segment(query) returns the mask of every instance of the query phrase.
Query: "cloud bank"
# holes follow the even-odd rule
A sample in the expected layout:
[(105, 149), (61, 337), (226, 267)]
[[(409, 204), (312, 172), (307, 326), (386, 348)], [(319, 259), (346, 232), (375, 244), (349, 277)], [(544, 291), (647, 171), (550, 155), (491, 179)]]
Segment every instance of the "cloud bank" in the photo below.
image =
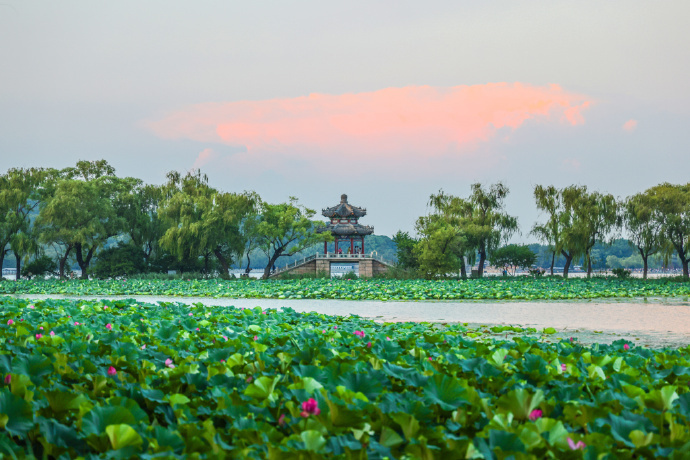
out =
[[(587, 96), (567, 92), (557, 85), (535, 86), (519, 83), (492, 83), (480, 85), (447, 87), (415, 86), (383, 89), (371, 92), (338, 95), (316, 94), (295, 98), (198, 104), (169, 113), (157, 120), (147, 122), (146, 127), (163, 139), (185, 139), (244, 148), (244, 152), (233, 154), (228, 161), (235, 164), (265, 168), (294, 164), (307, 165), (322, 170), (339, 158), (358, 159), (381, 163), (391, 160), (433, 159), (439, 157), (473, 157), (480, 146), (492, 140), (503, 141), (514, 131), (530, 120), (553, 124), (578, 125), (584, 123), (583, 112), (592, 102)], [(204, 151), (194, 164), (206, 164), (214, 156)]]

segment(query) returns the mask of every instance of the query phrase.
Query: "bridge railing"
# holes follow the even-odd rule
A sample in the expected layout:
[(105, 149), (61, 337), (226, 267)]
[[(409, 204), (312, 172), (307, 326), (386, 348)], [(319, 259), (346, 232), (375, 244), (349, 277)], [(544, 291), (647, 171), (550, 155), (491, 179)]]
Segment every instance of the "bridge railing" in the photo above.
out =
[(374, 253), (366, 254), (342, 254), (330, 253), (326, 254), (316, 253), (299, 260), (297, 260), (291, 263), (287, 263), (282, 267), (276, 267), (276, 270), (271, 275), (271, 276), (279, 274), (316, 259), (338, 260), (367, 259), (373, 259), (390, 266), (394, 265), (394, 262), (386, 259)]

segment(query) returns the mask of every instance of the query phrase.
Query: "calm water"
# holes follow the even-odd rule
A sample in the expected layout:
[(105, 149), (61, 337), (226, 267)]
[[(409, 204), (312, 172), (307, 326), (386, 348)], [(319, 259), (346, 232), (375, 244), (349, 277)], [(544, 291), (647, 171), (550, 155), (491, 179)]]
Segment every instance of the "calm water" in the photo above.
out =
[[(224, 306), (275, 308), (289, 307), (301, 312), (316, 312), (331, 315), (357, 315), (383, 321), (461, 322), (487, 324), (510, 324), (541, 328), (545, 327), (614, 331), (634, 331), (679, 334), (687, 337), (690, 343), (690, 302), (687, 298), (676, 299), (571, 301), (546, 301), (440, 302), (401, 302), (292, 299), (244, 299), (192, 297), (140, 296), (90, 296), (81, 298), (96, 299), (104, 298), (113, 299), (135, 298), (139, 301), (151, 303), (166, 301)], [(45, 298), (80, 298), (73, 297), (38, 295), (18, 295), (17, 297), (40, 299)]]

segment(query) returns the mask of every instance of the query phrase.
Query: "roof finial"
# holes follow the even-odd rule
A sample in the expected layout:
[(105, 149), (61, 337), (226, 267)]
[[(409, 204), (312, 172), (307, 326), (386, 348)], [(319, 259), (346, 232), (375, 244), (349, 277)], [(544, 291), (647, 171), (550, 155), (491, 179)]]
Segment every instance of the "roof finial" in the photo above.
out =
[(347, 203), (347, 196), (346, 194), (342, 194), (341, 197), (341, 203)]

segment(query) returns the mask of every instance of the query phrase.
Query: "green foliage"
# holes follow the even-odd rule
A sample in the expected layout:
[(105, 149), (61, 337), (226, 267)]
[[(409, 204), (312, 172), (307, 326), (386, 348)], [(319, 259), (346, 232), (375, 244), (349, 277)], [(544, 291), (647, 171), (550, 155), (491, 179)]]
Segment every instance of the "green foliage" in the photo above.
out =
[(511, 271), (514, 276), (516, 269), (527, 269), (536, 263), (536, 255), (527, 245), (520, 245), (512, 244), (496, 249), (491, 256), (491, 261), (494, 266), (502, 267), (506, 270)]
[(677, 297), (690, 295), (690, 285), (663, 278), (645, 281), (634, 277), (627, 280), (578, 278), (565, 281), (562, 277), (528, 277), (475, 279), (456, 281), (447, 280), (391, 279), (382, 278), (349, 280), (307, 278), (290, 280), (270, 280), (266, 282), (254, 279), (243, 279), (228, 283), (209, 278), (203, 274), (186, 273), (181, 275), (162, 275), (163, 280), (150, 276), (117, 280), (63, 281), (57, 280), (21, 280), (15, 283), (0, 283), (0, 294), (58, 294), (82, 296), (135, 295), (229, 297), (234, 298), (266, 298), (374, 300), (467, 300), (492, 299), (555, 300), (611, 298)]
[(104, 250), (100, 252), (92, 270), (93, 275), (99, 278), (103, 278), (129, 276), (139, 273), (144, 273), (148, 271), (144, 252), (141, 247), (131, 244), (121, 244)]
[(622, 279), (627, 279), (631, 277), (631, 271), (623, 268), (615, 268), (611, 270), (612, 272), (617, 278)]
[(54, 274), (56, 267), (55, 261), (50, 257), (46, 255), (43, 255), (32, 260), (22, 268), (22, 276), (29, 278), (31, 278), (35, 276), (40, 277), (50, 274)]
[[(258, 202), (258, 197), (252, 193), (237, 194), (220, 192), (210, 187), (206, 176), (197, 171), (188, 173), (184, 178), (178, 173), (172, 172), (167, 175), (169, 180), (164, 189), (165, 198), (158, 212), (167, 223), (167, 229), (160, 239), (160, 245), (181, 260), (202, 257), (206, 260), (212, 255), (217, 259), (221, 267), (221, 276), (227, 279), (233, 259), (239, 259), (247, 241), (247, 235), (242, 232), (242, 222), (253, 215)], [(210, 271), (207, 262), (204, 268), (206, 272)]]
[[(15, 458), (331, 458), (496, 458), (668, 458), (683, 458), (690, 445), (690, 349), (648, 350), (622, 341), (588, 347), (569, 341), (550, 343), (524, 335), (528, 332), (511, 326), (495, 327), (493, 331), (454, 325), (440, 328), (434, 324), (396, 323), (381, 324), (354, 316), (347, 318), (297, 312), (167, 303), (156, 305), (129, 300), (91, 301), (56, 299), (30, 302), (16, 298), (0, 298), (0, 338), (5, 353), (0, 356), (0, 453)], [(511, 342), (491, 338), (508, 330), (518, 332)]]
[(268, 256), (268, 262), (264, 270), (263, 278), (268, 279), (272, 268), (280, 257), (293, 255), (320, 242), (332, 240), (332, 236), (328, 232), (318, 233), (317, 228), (323, 227), (323, 223), (312, 221), (315, 211), (299, 205), (297, 199), (293, 197), (288, 203), (274, 204), (262, 203), (259, 216), (255, 218), (253, 223), (247, 225), (249, 234), (255, 238), (257, 246)]
[(414, 253), (414, 249), (418, 242), (418, 240), (410, 236), (408, 232), (398, 231), (392, 239), (396, 246), (396, 254), (398, 267), (405, 270), (415, 270), (420, 266)]

